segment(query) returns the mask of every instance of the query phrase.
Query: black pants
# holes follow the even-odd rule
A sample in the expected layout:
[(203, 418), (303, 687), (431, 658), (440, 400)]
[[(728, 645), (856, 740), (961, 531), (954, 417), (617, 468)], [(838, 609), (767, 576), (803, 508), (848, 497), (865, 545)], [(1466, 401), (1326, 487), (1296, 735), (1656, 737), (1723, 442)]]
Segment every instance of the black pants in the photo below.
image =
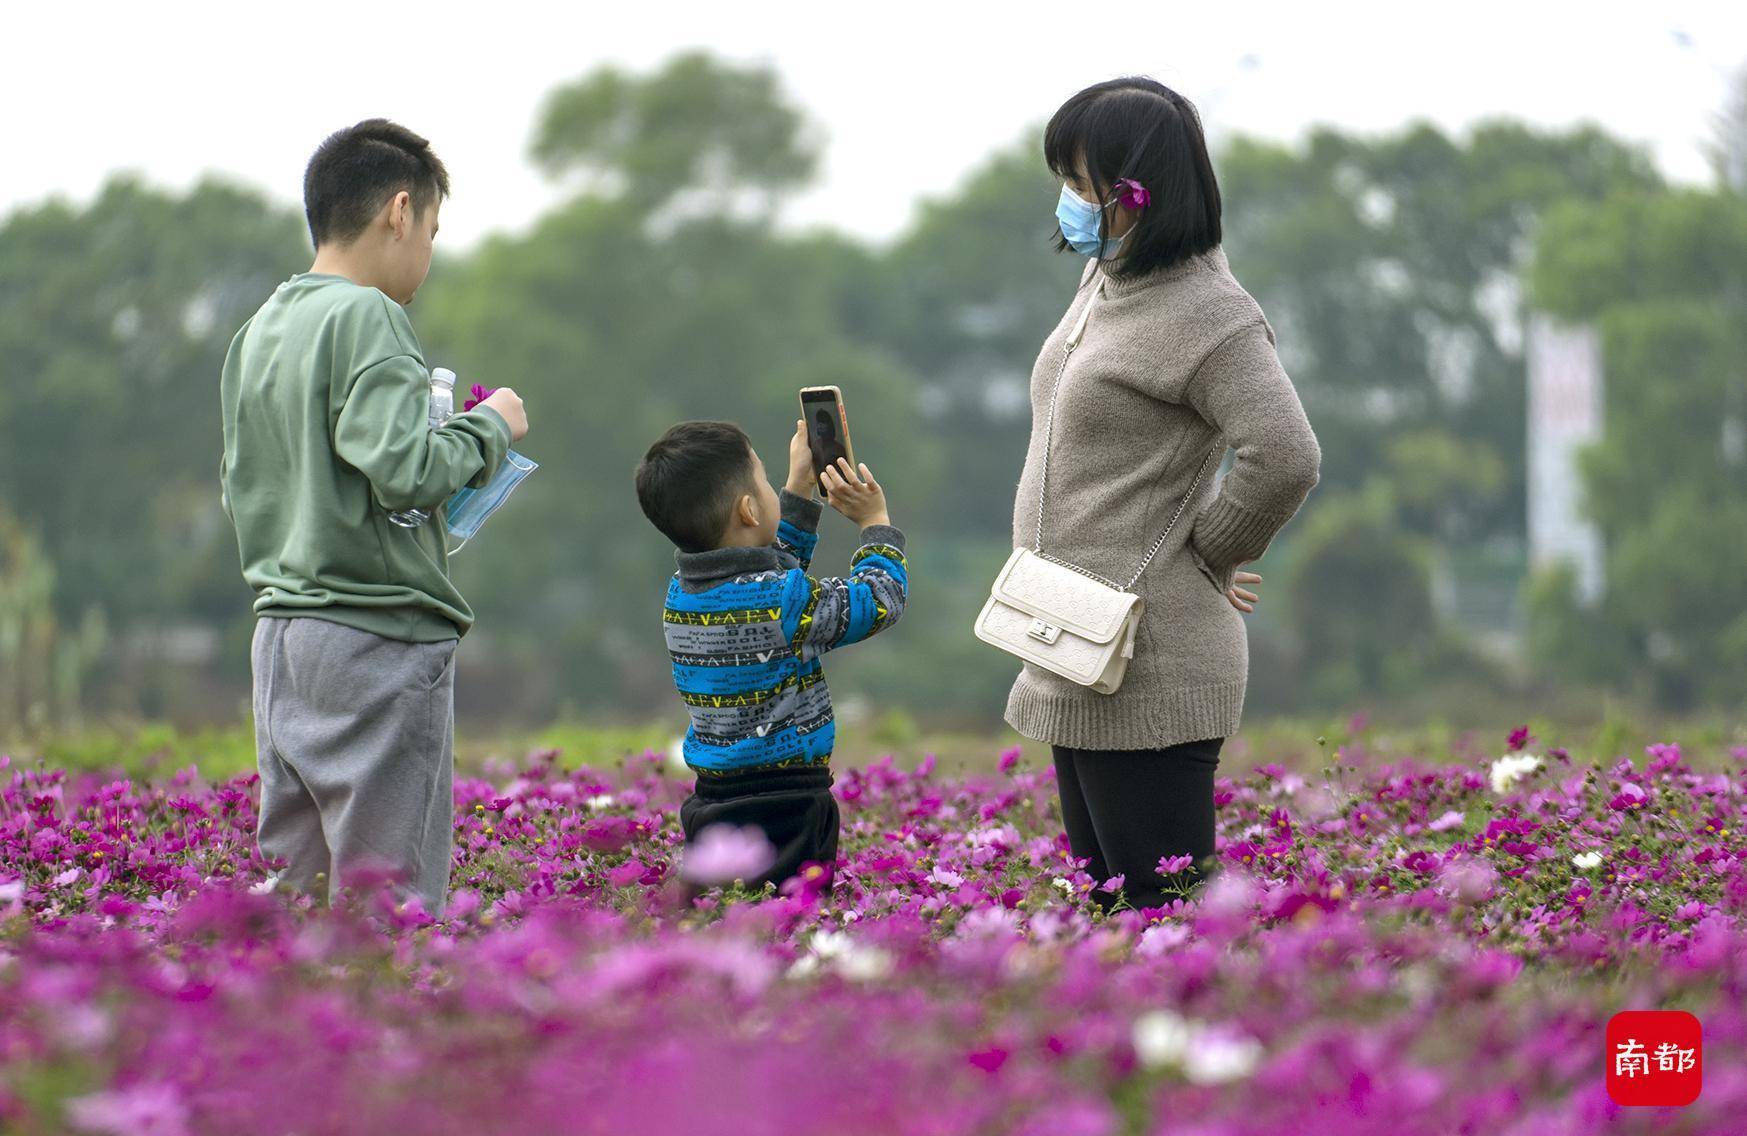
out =
[(745, 883), (756, 892), (767, 880), (778, 885), (797, 874), (808, 860), (832, 865), (837, 855), (840, 826), (839, 808), (831, 790), (833, 779), (829, 768), (777, 769), (730, 775), (697, 777), (693, 793), (682, 804), (679, 819), (688, 845), (704, 827), (717, 824), (760, 828), (775, 848), (776, 860), (766, 873)]
[[(1133, 907), (1160, 906), (1170, 898), (1162, 890), (1167, 881), (1156, 873), (1160, 858), (1189, 854), (1196, 864), (1173, 879), (1189, 884), (1212, 875), (1201, 863), (1215, 852), (1213, 791), (1215, 772), (1223, 739), (1206, 739), (1153, 750), (1091, 751), (1052, 746), (1065, 826), (1073, 855), (1090, 861), (1087, 871), (1099, 884), (1117, 874), (1126, 877), (1122, 891)], [(1109, 907), (1116, 896), (1094, 890), (1099, 905)]]

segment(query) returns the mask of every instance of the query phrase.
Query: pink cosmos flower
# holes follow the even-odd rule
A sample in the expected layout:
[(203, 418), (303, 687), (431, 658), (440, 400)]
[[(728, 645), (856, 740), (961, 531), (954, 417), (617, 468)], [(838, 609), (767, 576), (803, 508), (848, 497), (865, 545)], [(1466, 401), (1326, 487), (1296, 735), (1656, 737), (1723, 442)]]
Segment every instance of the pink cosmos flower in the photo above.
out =
[(1428, 824), (1427, 828), (1431, 831), (1440, 832), (1460, 826), (1465, 820), (1465, 814), (1456, 810), (1448, 810), (1433, 821)]
[(136, 1133), (151, 1133), (163, 1136), (185, 1136), (189, 1132), (188, 1111), (179, 1091), (174, 1085), (159, 1083), (144, 1083), (113, 1091), (103, 1091), (67, 1101), (67, 1115), (75, 1127), (84, 1132), (131, 1136)]
[(480, 384), (473, 384), (471, 388), (471, 397), (464, 402), (464, 411), (471, 411), (495, 393), (497, 388), (487, 388)]
[(1457, 902), (1463, 904), (1479, 904), (1490, 897), (1499, 881), (1498, 873), (1486, 859), (1465, 857), (1443, 864), (1438, 873), (1439, 882), (1443, 889)]
[(721, 824), (705, 827), (683, 855), (681, 875), (684, 879), (704, 885), (725, 884), (737, 879), (750, 880), (761, 874), (775, 862), (775, 851), (763, 832), (752, 826), (742, 828)]
[(1644, 789), (1635, 783), (1627, 782), (1621, 787), (1621, 792), (1609, 801), (1609, 808), (1618, 811), (1625, 811), (1642, 807), (1646, 803), (1648, 795)]
[(1009, 1051), (999, 1046), (991, 1047), (968, 1054), (967, 1059), (970, 1064), (987, 1073), (995, 1073), (1004, 1065), (1009, 1055)]
[(1145, 209), (1150, 203), (1150, 192), (1136, 180), (1125, 178), (1117, 179), (1115, 184), (1119, 192), (1119, 199), (1123, 205), (1137, 209)]
[(1186, 869), (1192, 865), (1194, 861), (1193, 856), (1186, 854), (1161, 858), (1156, 869), (1159, 875), (1169, 876)]
[(1515, 752), (1522, 749), (1533, 739), (1528, 727), (1524, 725), (1517, 728), (1510, 733), (1508, 743), (1510, 750)]

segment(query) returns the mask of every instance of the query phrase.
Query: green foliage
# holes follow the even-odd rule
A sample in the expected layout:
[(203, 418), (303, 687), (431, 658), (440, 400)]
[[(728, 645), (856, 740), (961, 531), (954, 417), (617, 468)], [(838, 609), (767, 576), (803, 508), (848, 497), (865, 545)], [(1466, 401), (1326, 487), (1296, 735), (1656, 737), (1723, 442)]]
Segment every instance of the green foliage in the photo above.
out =
[(1560, 208), (1549, 218), (1531, 280), (1537, 299), (1563, 317), (1596, 321), (1602, 331), (1605, 384), (1604, 437), (1580, 455), (1585, 510), (1603, 534), (1606, 594), (1598, 612), (1580, 611), (1550, 590), (1541, 603), (1536, 649), (1548, 663), (1596, 637), (1615, 645), (1606, 655), (1660, 704), (1681, 710), (1719, 701), (1737, 701), (1747, 678), (1747, 584), (1732, 566), (1747, 562), (1747, 378), (1740, 365), (1747, 352), (1747, 201), (1731, 194), (1683, 191), (1659, 196), (1623, 195), (1594, 206)]
[(1228, 251), (1236, 275), (1256, 295), (1278, 332), (1281, 351), (1325, 452), (1320, 493), (1355, 488), (1388, 463), (1401, 438), (1439, 430), (1484, 478), (1431, 496), (1401, 518), (1422, 533), (1448, 539), (1518, 538), (1524, 527), (1524, 364), (1515, 332), (1515, 277), (1541, 213), (1565, 200), (1597, 200), (1622, 189), (1657, 187), (1659, 180), (1646, 154), (1590, 127), (1550, 133), (1510, 122), (1493, 122), (1458, 142), (1427, 124), (1369, 140), (1318, 129), (1299, 150), (1247, 139), (1234, 140), (1221, 157)]
[(76, 620), (93, 605), (113, 615), (142, 611), (222, 619), (234, 613), (238, 596), (234, 542), (217, 504), (218, 424), (216, 377), (231, 336), (303, 254), (304, 241), (297, 216), (271, 206), (257, 193), (205, 181), (183, 196), (164, 194), (125, 177), (112, 180), (85, 211), (57, 202), (14, 214), (0, 230), (0, 359), (5, 360), (9, 428), (0, 451), (0, 484), (31, 487), (11, 499), (21, 521), (37, 534), (56, 569), (55, 606), (61, 617)]
[(77, 722), (85, 677), (104, 649), (107, 633), (100, 609), (88, 607), (83, 618), (69, 625), (57, 618), (54, 604), (55, 568), (43, 552), (40, 541), (0, 502), (0, 722), (13, 721), (34, 729)]
[(39, 758), (50, 766), (90, 772), (115, 773), (132, 777), (168, 778), (173, 772), (195, 766), (209, 782), (250, 774), (256, 770), (256, 748), (252, 726), (247, 723), (189, 731), (181, 730), (167, 723), (151, 722), (128, 728), (99, 728), (48, 733), (39, 743), (17, 752)]
[(816, 148), (804, 135), (802, 114), (783, 99), (775, 73), (767, 68), (739, 68), (719, 62), (701, 51), (674, 56), (657, 74), (634, 77), (610, 65), (551, 93), (543, 107), (533, 147), (533, 158), (552, 176), (581, 172), (594, 175), (594, 190), (619, 187), (622, 199), (641, 212), (652, 213), (689, 189), (705, 190), (725, 200), (744, 188), (759, 191), (767, 200), (810, 179), (817, 162)]
[(1436, 629), (1429, 575), (1430, 549), (1426, 542), (1401, 531), (1386, 493), (1372, 492), (1328, 500), (1310, 517), (1298, 539), (1298, 559), (1287, 587), (1294, 631), (1317, 675), (1310, 691), (1315, 705), (1342, 704), (1368, 692), (1383, 694), (1399, 688), (1409, 676), (1417, 678)]
[[(495, 240), (467, 271), (433, 283), (424, 302), (429, 358), (454, 366), (465, 381), (515, 386), (528, 401), (535, 429), (522, 448), (544, 466), (489, 536), (454, 559), (453, 571), (495, 643), (511, 637), (538, 644), (560, 665), (549, 674), (554, 686), (518, 691), (528, 714), (549, 713), (560, 690), (591, 706), (615, 705), (647, 713), (671, 702), (671, 685), (660, 643), (658, 609), (673, 566), (671, 546), (643, 519), (632, 490), (631, 472), (651, 441), (681, 419), (726, 418), (746, 425), (773, 479), (782, 480), (801, 386), (836, 383), (849, 392), (858, 452), (887, 486), (898, 524), (910, 526), (905, 504), (929, 500), (940, 465), (928, 448), (914, 445), (918, 380), (884, 353), (851, 337), (841, 276), (831, 265), (842, 246), (830, 240), (772, 238), (760, 227), (714, 216), (684, 223), (665, 236), (645, 234), (628, 224), (629, 205), (584, 196), (552, 216), (525, 238)], [(818, 569), (828, 575), (847, 570), (849, 526), (828, 515)]]
[[(910, 534), (915, 587), (906, 621), (891, 641), (832, 660), (832, 688), (885, 738), (913, 736), (894, 706), (938, 724), (985, 730), (1000, 713), (1014, 667), (967, 632), (1010, 543), (1012, 495), (1030, 435), (1029, 373), (1085, 262), (1053, 251), (1055, 183), (1043, 166), (1036, 126), (920, 209), (906, 234), (878, 249), (830, 232), (788, 235), (768, 224), (783, 199), (815, 176), (819, 137), (769, 67), (733, 65), (694, 51), (641, 74), (609, 66), (553, 91), (535, 125), (532, 158), (574, 192), (527, 231), (439, 261), (414, 313), (430, 361), (527, 397), (535, 429), (522, 448), (544, 468), (453, 566), (480, 619), (464, 654), (463, 717), (534, 721), (607, 714), (630, 721), (675, 711), (655, 613), (672, 554), (636, 508), (629, 475), (649, 440), (681, 418), (741, 420), (778, 478), (798, 386), (834, 382), (846, 388), (858, 450), (890, 489), (894, 519)], [(1638, 646), (1703, 639), (1657, 681), (1668, 697), (1708, 698), (1730, 690), (1747, 625), (1700, 614), (1696, 576), (1739, 559), (1735, 514), (1706, 496), (1741, 486), (1739, 466), (1676, 438), (1712, 437), (1741, 403), (1721, 358), (1736, 350), (1747, 235), (1734, 211), (1714, 195), (1663, 192), (1645, 153), (1592, 128), (1552, 132), (1496, 122), (1457, 138), (1423, 125), (1368, 139), (1322, 129), (1294, 148), (1237, 137), (1218, 155), (1232, 267), (1265, 307), (1323, 447), (1323, 483), (1268, 557), (1263, 606), (1252, 619), (1253, 712), (1360, 697), (1456, 670), (1491, 675), (1432, 615), (1433, 567), (1472, 565), (1521, 539), (1523, 364), (1516, 340), (1516, 274), (1537, 231), (1536, 300), (1574, 318), (1602, 318), (1609, 340), (1611, 444), (1587, 466), (1610, 545), (1615, 640)], [(53, 201), (0, 223), (0, 345), (11, 409), (0, 450), (0, 484), (21, 485), (13, 542), (53, 569), (48, 614), (71, 652), (29, 665), (38, 683), (134, 716), (227, 717), (244, 680), (249, 617), (230, 530), (218, 508), (216, 378), (230, 337), (276, 284), (309, 263), (301, 218), (252, 192), (209, 181), (179, 195), (116, 177), (87, 209)], [(130, 657), (139, 635), (183, 626), (217, 630), (222, 682)], [(815, 570), (841, 572), (854, 539), (848, 524), (828, 514)], [(1661, 296), (1678, 308), (1632, 315), (1620, 306)], [(1686, 490), (1650, 491), (1669, 469)], [(1693, 550), (1671, 567), (1665, 548)]]
[(1011, 529), (1011, 497), (1030, 437), (1030, 377), (1041, 342), (1061, 317), (1085, 263), (1079, 256), (1054, 253), (1054, 204), (1059, 188), (1041, 161), (1041, 131), (1029, 131), (1015, 146), (991, 157), (949, 197), (923, 203), (914, 227), (882, 261), (880, 278), (888, 295), (882, 324), (869, 330), (888, 350), (923, 378), (924, 437), (946, 455), (950, 474), (931, 501), (916, 503), (928, 529), (996, 539), (1007, 539)]

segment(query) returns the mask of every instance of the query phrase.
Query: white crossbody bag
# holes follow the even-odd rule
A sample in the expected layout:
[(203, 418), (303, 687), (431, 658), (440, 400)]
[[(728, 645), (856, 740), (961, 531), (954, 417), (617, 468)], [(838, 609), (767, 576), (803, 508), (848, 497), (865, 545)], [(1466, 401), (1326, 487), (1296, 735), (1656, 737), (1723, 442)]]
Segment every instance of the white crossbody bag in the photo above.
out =
[(1043, 552), (1044, 509), (1056, 404), (1069, 359), (1082, 338), (1091, 309), (1103, 292), (1103, 276), (1067, 339), (1050, 400), (1039, 500), (1037, 535), (1033, 548), (1016, 548), (994, 582), (990, 596), (975, 622), (976, 637), (1039, 667), (1106, 695), (1119, 689), (1132, 656), (1145, 601), (1132, 590), (1163, 545), (1218, 450), (1208, 453), (1172, 519), (1126, 584), (1119, 584)]

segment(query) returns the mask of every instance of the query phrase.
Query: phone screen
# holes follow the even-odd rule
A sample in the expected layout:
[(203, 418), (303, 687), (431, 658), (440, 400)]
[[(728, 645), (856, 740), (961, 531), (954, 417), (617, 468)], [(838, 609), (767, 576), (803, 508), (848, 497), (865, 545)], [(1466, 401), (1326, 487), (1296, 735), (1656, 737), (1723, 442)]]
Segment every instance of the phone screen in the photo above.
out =
[(816, 477), (840, 458), (848, 458), (853, 468), (853, 458), (842, 407), (835, 392), (828, 390), (809, 390), (801, 392), (802, 405)]

